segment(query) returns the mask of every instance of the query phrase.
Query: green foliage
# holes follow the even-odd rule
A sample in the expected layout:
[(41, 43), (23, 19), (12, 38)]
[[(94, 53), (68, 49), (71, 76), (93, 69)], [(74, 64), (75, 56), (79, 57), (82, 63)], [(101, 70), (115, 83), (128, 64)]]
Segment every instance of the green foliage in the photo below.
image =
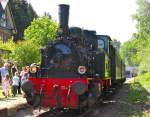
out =
[(52, 41), (54, 40), (56, 36), (57, 28), (58, 27), (56, 22), (52, 20), (47, 16), (43, 16), (45, 17), (38, 18), (33, 20), (33, 21), (29, 27), (25, 30), (25, 40), (30, 40), (35, 43), (39, 45), (46, 45), (44, 44), (50, 40)]
[(150, 87), (149, 82), (150, 84), (150, 72), (146, 73), (142, 75), (139, 75), (136, 80), (136, 82), (139, 82), (150, 94)]
[(137, 3), (138, 7), (137, 12), (133, 15), (133, 19), (137, 21), (137, 25), (136, 25), (138, 30), (138, 34), (137, 32), (138, 38), (143, 39), (147, 39), (147, 35), (148, 36), (150, 32), (150, 27), (149, 29), (150, 25), (150, 2), (147, 0), (137, 0)]
[(0, 39), (0, 48), (3, 49), (14, 51), (15, 49), (16, 43), (13, 42), (13, 39), (10, 39), (8, 43), (3, 43), (2, 39)]
[(137, 82), (136, 82), (132, 84), (131, 84), (128, 94), (127, 102), (128, 101), (130, 103), (143, 103), (148, 100), (147, 99), (148, 94), (146, 90), (145, 92), (145, 89), (141, 86), (142, 85)]
[(150, 69), (150, 64), (148, 64), (150, 61), (150, 53), (149, 55), (150, 49), (150, 2), (147, 0), (137, 0), (137, 2), (138, 8), (136, 12), (133, 16), (133, 19), (137, 21), (137, 33), (133, 34), (133, 35), (132, 39), (131, 39), (125, 43), (124, 44), (121, 49), (121, 54), (122, 56), (125, 60), (127, 65), (133, 66), (134, 65), (139, 66), (140, 71), (143, 72), (143, 71), (148, 72)]
[(139, 66), (139, 70), (142, 72), (145, 72), (150, 71), (150, 64), (149, 66), (150, 60), (150, 48), (145, 48), (145, 52), (142, 54), (143, 58), (142, 58)]
[[(5, 49), (11, 50), (13, 52), (10, 55), (10, 60), (15, 61), (13, 60), (18, 61), (18, 65), (21, 66), (29, 65), (30, 64), (34, 62), (38, 63), (40, 60), (39, 46), (33, 43), (29, 40), (30, 41), (24, 41), (16, 43), (14, 43), (12, 39), (10, 40), (6, 43), (3, 43), (0, 39), (0, 48)], [(7, 58), (2, 58), (5, 59)]]
[(26, 0), (10, 0), (9, 3), (10, 1), (10, 5), (14, 19), (15, 24), (17, 29), (17, 34), (16, 34), (14, 39), (16, 40), (21, 39), (23, 39), (24, 30), (30, 25), (31, 21), (33, 21), (34, 18), (37, 18), (37, 14), (36, 13), (33, 9), (30, 3), (29, 5)]
[(26, 65), (30, 65), (32, 63), (38, 63), (40, 60), (40, 53), (39, 46), (35, 44), (30, 41), (27, 41), (23, 42), (19, 42), (18, 45), (17, 45), (15, 50), (12, 55), (13, 57), (13, 59), (17, 60), (20, 64), (22, 66)]
[(127, 102), (132, 103), (143, 103), (150, 102), (150, 84), (149, 86), (150, 78), (150, 73), (145, 73), (147, 74), (141, 75), (139, 76), (135, 78), (135, 79), (130, 86), (127, 99)]
[[(10, 38), (9, 43), (3, 43), (2, 39), (0, 39), (0, 47), (1, 49), (14, 51), (15, 49), (16, 44), (13, 42), (13, 39), (11, 39)], [(5, 59), (9, 59), (7, 58), (8, 56), (4, 54), (3, 54), (2, 58), (3, 62), (7, 60)]]
[(18, 41), (17, 43), (13, 42), (13, 39), (11, 39), (6, 43), (2, 43), (4, 42), (0, 41), (0, 48), (5, 49), (11, 50), (12, 52), (11, 56), (10, 54), (10, 59), (18, 61), (18, 62), (20, 66), (29, 65), (32, 63), (39, 63), (40, 61), (40, 48), (47, 43), (47, 41), (51, 40), (51, 41), (55, 39), (56, 35), (57, 28), (57, 24), (47, 16), (43, 16), (45, 17), (38, 18), (34, 20), (31, 24), (25, 31), (25, 40), (23, 41)]
[(132, 39), (128, 41), (125, 43), (124, 44), (122, 47), (120, 52), (122, 57), (126, 61), (126, 65), (132, 66), (137, 65), (135, 66), (139, 66), (141, 72), (144, 71), (149, 71), (150, 65), (148, 64), (150, 61), (150, 40), (148, 37), (146, 40), (142, 39), (144, 40), (140, 39)]
[(138, 51), (137, 53), (138, 49), (137, 47), (136, 44), (137, 46), (137, 41), (135, 40), (130, 40), (126, 42), (125, 42), (120, 51), (122, 58), (124, 58), (124, 59), (126, 63), (126, 65), (132, 65), (130, 66), (134, 65), (138, 65), (139, 60), (140, 61), (137, 55), (138, 55)]

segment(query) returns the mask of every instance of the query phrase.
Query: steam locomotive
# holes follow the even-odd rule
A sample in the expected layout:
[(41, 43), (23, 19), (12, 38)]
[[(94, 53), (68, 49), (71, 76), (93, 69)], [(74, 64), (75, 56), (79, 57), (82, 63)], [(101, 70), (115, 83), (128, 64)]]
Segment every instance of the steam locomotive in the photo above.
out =
[(59, 7), (60, 30), (56, 40), (53, 42), (48, 42), (46, 46), (41, 49), (41, 64), (39, 68), (35, 63), (30, 66), (30, 75), (29, 80), (25, 81), (22, 85), (22, 90), (25, 92), (27, 101), (30, 104), (34, 106), (58, 108), (81, 109), (85, 107), (89, 107), (95, 103), (97, 99), (101, 96), (103, 92), (117, 86), (117, 85), (122, 84), (125, 80), (125, 65), (115, 48), (113, 47), (111, 38), (106, 35), (97, 35), (96, 31), (84, 30), (80, 28), (76, 27), (68, 28), (69, 6), (62, 3)]

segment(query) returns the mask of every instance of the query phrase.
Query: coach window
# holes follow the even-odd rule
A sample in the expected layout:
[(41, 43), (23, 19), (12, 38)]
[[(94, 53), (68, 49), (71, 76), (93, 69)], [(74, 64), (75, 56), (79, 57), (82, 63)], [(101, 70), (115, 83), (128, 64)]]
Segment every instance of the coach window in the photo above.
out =
[(100, 39), (98, 41), (98, 49), (104, 49), (105, 47), (104, 40)]

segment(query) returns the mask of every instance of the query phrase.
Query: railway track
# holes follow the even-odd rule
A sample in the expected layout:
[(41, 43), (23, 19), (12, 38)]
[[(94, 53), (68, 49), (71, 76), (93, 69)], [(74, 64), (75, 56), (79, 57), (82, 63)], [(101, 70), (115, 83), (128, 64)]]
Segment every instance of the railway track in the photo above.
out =
[(79, 112), (71, 110), (66, 109), (57, 111), (55, 110), (49, 111), (38, 116), (39, 117), (78, 117), (79, 116)]
[(38, 117), (91, 117), (92, 114), (94, 110), (94, 108), (97, 108), (95, 107), (101, 103), (103, 102), (101, 101), (98, 102), (98, 103), (94, 105), (94, 106), (83, 113), (82, 114), (78, 111), (80, 110), (71, 110), (67, 109), (61, 110), (51, 110), (39, 115)]
[(39, 115), (38, 117), (93, 117), (94, 110), (98, 107), (102, 106), (110, 100), (111, 100), (112, 96), (116, 93), (116, 89), (115, 91), (110, 90), (103, 94), (103, 95), (102, 97), (104, 98), (101, 98), (95, 103), (97, 104), (95, 104), (90, 108), (88, 110), (81, 114), (78, 110), (71, 110), (67, 109), (61, 110), (51, 110), (46, 112)]

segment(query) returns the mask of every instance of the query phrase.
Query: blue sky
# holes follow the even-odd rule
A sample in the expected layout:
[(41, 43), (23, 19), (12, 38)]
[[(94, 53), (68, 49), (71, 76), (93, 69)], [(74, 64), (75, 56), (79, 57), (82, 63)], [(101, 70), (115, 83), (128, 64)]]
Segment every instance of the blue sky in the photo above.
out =
[(136, 32), (135, 23), (132, 19), (131, 16), (135, 13), (136, 9), (136, 0), (26, 0), (31, 3), (33, 7), (38, 14), (38, 15), (42, 15), (45, 11), (50, 13), (53, 19), (58, 21), (58, 4), (64, 3), (70, 5), (70, 7), (69, 26), (78, 26), (82, 28), (92, 30), (96, 30), (98, 34), (102, 34), (109, 35), (113, 38), (115, 38), (123, 43), (124, 42), (131, 38), (133, 33)]

